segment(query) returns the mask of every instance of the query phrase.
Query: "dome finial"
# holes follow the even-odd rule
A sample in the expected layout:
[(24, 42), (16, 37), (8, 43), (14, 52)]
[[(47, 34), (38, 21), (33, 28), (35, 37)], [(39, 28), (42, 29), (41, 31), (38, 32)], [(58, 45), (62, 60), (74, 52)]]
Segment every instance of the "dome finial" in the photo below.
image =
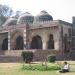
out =
[(44, 10), (42, 10), (41, 13), (48, 13)]

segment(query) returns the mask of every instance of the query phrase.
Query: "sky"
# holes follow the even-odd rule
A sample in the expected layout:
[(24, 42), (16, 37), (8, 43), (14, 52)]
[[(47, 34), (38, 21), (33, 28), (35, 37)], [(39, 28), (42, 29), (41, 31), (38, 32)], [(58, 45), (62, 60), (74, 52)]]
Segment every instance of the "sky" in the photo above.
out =
[(70, 22), (71, 24), (72, 20), (72, 17), (75, 16), (75, 0), (0, 0), (0, 4), (3, 4), (4, 6), (4, 4), (9, 6), (10, 7), (15, 11), (19, 10), (24, 12), (28, 12), (32, 14), (34, 16), (38, 15), (40, 12), (40, 11), (44, 10), (48, 12), (53, 18), (55, 20), (59, 19), (65, 21)]

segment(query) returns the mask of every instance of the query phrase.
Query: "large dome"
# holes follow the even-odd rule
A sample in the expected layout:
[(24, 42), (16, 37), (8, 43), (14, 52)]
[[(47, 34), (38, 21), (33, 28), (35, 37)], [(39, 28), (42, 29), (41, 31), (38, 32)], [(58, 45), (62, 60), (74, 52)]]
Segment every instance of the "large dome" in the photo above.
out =
[(30, 23), (28, 24), (33, 23), (34, 19), (34, 17), (29, 13), (27, 12), (25, 13), (19, 17), (17, 24), (25, 24)]
[(52, 21), (53, 19), (51, 15), (50, 15), (45, 11), (41, 11), (39, 15), (36, 16), (36, 21), (40, 21), (38, 22), (45, 21)]
[(12, 18), (7, 19), (5, 23), (4, 22), (3, 26), (7, 26), (16, 25), (17, 23), (17, 19), (10, 17)]

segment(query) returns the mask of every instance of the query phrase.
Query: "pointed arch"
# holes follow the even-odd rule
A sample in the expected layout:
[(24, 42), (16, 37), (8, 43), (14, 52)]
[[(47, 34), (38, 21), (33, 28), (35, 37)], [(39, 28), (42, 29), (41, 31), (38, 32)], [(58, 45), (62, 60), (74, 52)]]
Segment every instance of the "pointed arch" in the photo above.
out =
[(42, 49), (42, 42), (41, 37), (37, 35), (38, 36), (34, 36), (32, 39), (31, 44), (31, 49)]
[[(17, 45), (17, 42), (16, 41), (19, 36), (22, 37), (22, 38), (21, 38), (24, 43), (23, 39), (23, 34), (21, 30), (14, 30), (11, 34), (11, 49), (13, 50), (17, 49), (16, 50), (19, 48), (15, 45)], [(21, 49), (23, 49), (22, 47)]]
[(16, 45), (15, 49), (17, 50), (24, 49), (24, 44), (23, 37), (22, 36), (18, 36), (16, 39)]
[(3, 41), (2, 46), (2, 50), (8, 50), (8, 38), (5, 38)]
[(50, 34), (49, 36), (48, 45), (48, 49), (54, 49), (54, 39), (53, 34)]
[(17, 34), (22, 35), (24, 34), (20, 31), (22, 30), (16, 30), (14, 31), (13, 31), (11, 35), (11, 39), (15, 38), (13, 37), (16, 36)]

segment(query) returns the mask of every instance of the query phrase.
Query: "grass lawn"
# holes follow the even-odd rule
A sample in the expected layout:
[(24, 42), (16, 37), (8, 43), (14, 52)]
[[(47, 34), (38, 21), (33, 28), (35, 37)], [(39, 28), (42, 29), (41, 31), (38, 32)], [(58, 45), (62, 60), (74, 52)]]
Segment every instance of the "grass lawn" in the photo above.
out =
[[(69, 62), (71, 66), (71, 72), (67, 73), (58, 73), (57, 70), (51, 71), (37, 71), (25, 70), (21, 70), (21, 68), (23, 64), (21, 63), (0, 63), (0, 75), (75, 75), (75, 62), (74, 61), (70, 61), (72, 62)], [(60, 63), (62, 63), (61, 61)]]

